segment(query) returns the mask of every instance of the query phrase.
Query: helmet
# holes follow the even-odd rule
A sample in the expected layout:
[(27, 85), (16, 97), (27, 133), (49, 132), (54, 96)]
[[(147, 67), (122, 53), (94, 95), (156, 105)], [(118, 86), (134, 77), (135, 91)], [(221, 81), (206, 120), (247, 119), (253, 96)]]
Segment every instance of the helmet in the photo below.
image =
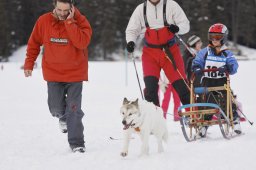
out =
[(219, 23), (217, 23), (213, 25), (209, 28), (208, 33), (208, 39), (211, 44), (212, 39), (213, 40), (219, 40), (221, 41), (221, 45), (225, 44), (227, 42), (228, 36), (228, 31), (227, 27), (223, 24)]
[(197, 35), (193, 35), (188, 38), (187, 42), (190, 47), (194, 47), (197, 42), (201, 41), (200, 37), (196, 36)]

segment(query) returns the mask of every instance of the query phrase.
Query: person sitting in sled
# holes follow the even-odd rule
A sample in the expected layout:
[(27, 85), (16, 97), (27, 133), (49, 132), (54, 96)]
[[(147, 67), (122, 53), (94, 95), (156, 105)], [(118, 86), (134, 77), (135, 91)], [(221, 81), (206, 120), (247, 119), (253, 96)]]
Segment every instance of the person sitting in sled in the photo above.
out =
[[(228, 47), (224, 44), (227, 42), (228, 34), (228, 29), (224, 24), (218, 23), (211, 26), (208, 31), (208, 35), (209, 45), (198, 52), (192, 64), (192, 71), (197, 75), (201, 75), (203, 74), (202, 70), (207, 69), (218, 69), (218, 71), (206, 72), (203, 76), (202, 85), (208, 87), (223, 86), (227, 81), (226, 73), (232, 75), (236, 73), (238, 68), (238, 64), (236, 59), (231, 51), (226, 48)], [(222, 91), (214, 92), (213, 95), (207, 95), (206, 97), (209, 103), (221, 103), (221, 107), (225, 111), (225, 107), (226, 99), (226, 91), (224, 90)], [(242, 133), (241, 132), (240, 120), (237, 112), (233, 112), (234, 131), (238, 134)], [(201, 137), (205, 137), (208, 126), (204, 126), (200, 129), (199, 134)], [(212, 115), (206, 115), (204, 120), (212, 120)], [(221, 97), (222, 101), (216, 101), (216, 99), (220, 99)]]

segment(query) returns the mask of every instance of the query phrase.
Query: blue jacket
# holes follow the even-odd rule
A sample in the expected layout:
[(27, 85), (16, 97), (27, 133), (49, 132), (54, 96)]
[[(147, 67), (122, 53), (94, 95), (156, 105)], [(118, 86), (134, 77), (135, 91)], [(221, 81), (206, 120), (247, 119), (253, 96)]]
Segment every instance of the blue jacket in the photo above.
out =
[(200, 67), (202, 69), (207, 69), (218, 68), (224, 66), (226, 66), (229, 70), (229, 74), (233, 75), (234, 74), (236, 73), (238, 68), (238, 64), (236, 59), (231, 51), (226, 49), (222, 50), (223, 51), (219, 54), (221, 55), (216, 55), (211, 47), (206, 47), (204, 48), (198, 52), (192, 64), (192, 68), (196, 67)]

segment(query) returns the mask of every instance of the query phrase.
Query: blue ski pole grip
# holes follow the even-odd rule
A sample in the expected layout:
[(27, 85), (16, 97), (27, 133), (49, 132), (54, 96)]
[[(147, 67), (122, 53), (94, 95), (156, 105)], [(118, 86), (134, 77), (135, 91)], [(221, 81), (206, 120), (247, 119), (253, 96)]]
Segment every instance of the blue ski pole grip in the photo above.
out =
[(208, 91), (207, 87), (196, 87), (195, 89), (194, 87), (194, 92), (195, 94), (199, 94), (208, 93)]

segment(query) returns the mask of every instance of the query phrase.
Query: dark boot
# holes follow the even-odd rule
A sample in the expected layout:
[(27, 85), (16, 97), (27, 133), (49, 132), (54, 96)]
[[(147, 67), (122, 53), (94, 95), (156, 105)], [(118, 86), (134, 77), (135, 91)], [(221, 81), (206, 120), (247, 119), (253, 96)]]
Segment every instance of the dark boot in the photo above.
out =
[(172, 83), (172, 85), (178, 94), (183, 105), (185, 104), (189, 104), (190, 102), (190, 92), (184, 81), (185, 80), (179, 79)]
[(158, 83), (159, 79), (157, 77), (151, 76), (146, 76), (148, 77), (144, 77), (145, 86), (146, 88), (144, 90), (144, 94), (145, 98), (148, 102), (152, 102), (157, 106), (159, 106), (158, 89)]

